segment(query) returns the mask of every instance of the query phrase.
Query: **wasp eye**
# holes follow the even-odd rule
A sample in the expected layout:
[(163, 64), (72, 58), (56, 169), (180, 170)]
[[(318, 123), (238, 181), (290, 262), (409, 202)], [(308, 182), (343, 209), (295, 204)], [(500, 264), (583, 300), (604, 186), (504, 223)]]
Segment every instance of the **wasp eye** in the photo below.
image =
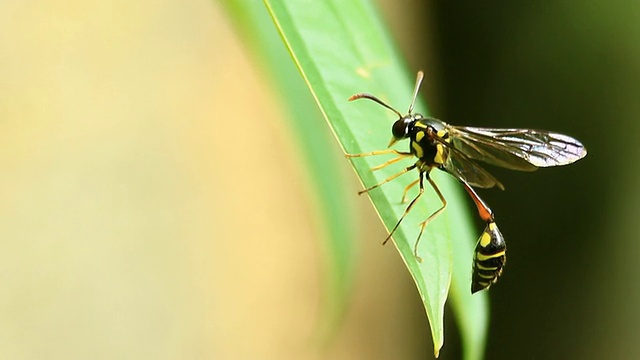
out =
[(409, 129), (411, 123), (411, 119), (403, 118), (398, 120), (393, 124), (392, 128), (392, 132), (393, 136), (397, 139), (400, 139), (408, 137)]

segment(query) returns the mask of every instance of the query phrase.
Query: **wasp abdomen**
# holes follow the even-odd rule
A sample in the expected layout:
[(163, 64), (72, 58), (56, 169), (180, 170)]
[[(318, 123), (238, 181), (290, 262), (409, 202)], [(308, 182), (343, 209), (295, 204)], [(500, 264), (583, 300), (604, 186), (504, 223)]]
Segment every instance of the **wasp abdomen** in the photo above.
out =
[(503, 267), (506, 261), (506, 244), (502, 235), (494, 221), (490, 221), (477, 242), (474, 257), (472, 283), (471, 289), (472, 293), (489, 288), (493, 283), (497, 282), (499, 276), (501, 275)]

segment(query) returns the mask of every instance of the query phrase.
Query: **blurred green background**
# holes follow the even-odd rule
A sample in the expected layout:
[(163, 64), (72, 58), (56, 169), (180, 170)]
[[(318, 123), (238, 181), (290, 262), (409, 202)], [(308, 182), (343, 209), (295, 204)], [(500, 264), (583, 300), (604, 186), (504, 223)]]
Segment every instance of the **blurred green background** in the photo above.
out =
[[(545, 358), (549, 359), (639, 358), (640, 309), (635, 306), (640, 298), (639, 273), (636, 266), (640, 253), (636, 215), (640, 202), (637, 176), (640, 104), (637, 100), (640, 88), (640, 4), (630, 2), (562, 1), (523, 2), (493, 1), (482, 2), (462, 1), (410, 5), (414, 8), (410, 21), (398, 21), (406, 32), (398, 37), (413, 67), (427, 67), (438, 80), (428, 96), (434, 114), (452, 123), (480, 126), (542, 128), (569, 134), (581, 140), (590, 152), (586, 159), (569, 167), (541, 170), (534, 174), (493, 171), (506, 186), (506, 191), (482, 191), (481, 195), (494, 209), (502, 231), (508, 242), (509, 254), (504, 276), (491, 292), (492, 312), (487, 359)], [(424, 39), (422, 27), (427, 27), (432, 35)]]
[[(0, 3), (0, 156), (2, 199), (0, 206), (0, 359), (160, 359), (193, 358), (206, 359), (431, 358), (427, 319), (412, 282), (393, 248), (378, 246), (385, 233), (367, 199), (354, 194), (360, 187), (347, 163), (330, 175), (354, 196), (345, 199), (356, 211), (357, 240), (351, 305), (331, 347), (319, 350), (313, 340), (321, 312), (323, 229), (317, 213), (316, 199), (292, 134), (283, 121), (283, 105), (219, 4), (211, 1), (169, 2), (5, 1)], [(490, 169), (508, 188), (480, 192), (492, 207), (509, 247), (509, 259), (503, 278), (490, 292), (492, 312), (486, 359), (624, 359), (640, 357), (640, 311), (640, 279), (635, 260), (640, 257), (637, 184), (640, 94), (640, 4), (619, 1), (607, 2), (561, 0), (544, 2), (474, 1), (445, 2), (381, 1), (379, 5), (412, 70), (425, 69), (428, 79), (423, 92), (433, 115), (454, 124), (499, 127), (534, 127), (574, 135), (588, 147), (589, 156), (575, 165), (528, 174)], [(442, 359), (456, 359), (461, 353), (450, 313)], [(342, 157), (337, 145), (331, 156)]]

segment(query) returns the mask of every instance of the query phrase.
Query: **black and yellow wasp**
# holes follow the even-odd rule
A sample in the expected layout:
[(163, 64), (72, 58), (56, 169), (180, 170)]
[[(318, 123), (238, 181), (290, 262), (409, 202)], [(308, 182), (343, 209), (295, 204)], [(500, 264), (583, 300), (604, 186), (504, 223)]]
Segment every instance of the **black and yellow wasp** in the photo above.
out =
[[(399, 118), (392, 126), (393, 137), (386, 150), (357, 154), (346, 154), (348, 158), (387, 154), (395, 154), (399, 156), (371, 169), (378, 170), (408, 157), (417, 157), (416, 162), (377, 184), (363, 190), (359, 194), (368, 192), (414, 169), (418, 170), (419, 178), (409, 184), (404, 191), (402, 201), (404, 203), (408, 192), (414, 185), (419, 184), (419, 191), (416, 197), (411, 201), (383, 244), (387, 242), (424, 192), (424, 180), (426, 179), (442, 202), (442, 206), (420, 224), (420, 232), (414, 246), (414, 254), (419, 261), (418, 245), (425, 227), (446, 208), (447, 202), (436, 184), (430, 177), (430, 171), (436, 168), (450, 174), (461, 183), (476, 205), (479, 215), (486, 223), (486, 227), (479, 239), (475, 248), (471, 289), (472, 293), (488, 288), (498, 280), (506, 260), (506, 245), (504, 239), (495, 222), (493, 212), (475, 191), (472, 187), (487, 188), (497, 187), (504, 190), (504, 186), (498, 180), (476, 163), (478, 161), (504, 168), (522, 171), (533, 171), (541, 167), (561, 166), (572, 163), (586, 156), (587, 152), (584, 146), (574, 138), (553, 132), (528, 129), (508, 129), (453, 126), (434, 118), (426, 117), (412, 111), (423, 77), (423, 72), (418, 72), (412, 100), (406, 115), (402, 114), (373, 95), (365, 93), (355, 94), (348, 100), (368, 99), (376, 102), (397, 114)], [(397, 142), (404, 139), (410, 140), (408, 153), (389, 148)]]

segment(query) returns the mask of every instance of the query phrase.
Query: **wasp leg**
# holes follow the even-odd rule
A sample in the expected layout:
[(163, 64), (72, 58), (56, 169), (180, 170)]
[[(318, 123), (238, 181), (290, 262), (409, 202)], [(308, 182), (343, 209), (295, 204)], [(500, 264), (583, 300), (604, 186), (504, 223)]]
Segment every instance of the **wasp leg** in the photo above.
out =
[(402, 156), (414, 156), (409, 152), (403, 152), (393, 149), (384, 149), (386, 150), (381, 150), (364, 153), (354, 154), (345, 154), (345, 157), (349, 158), (358, 157), (374, 156), (375, 155), (389, 154), (393, 153)]
[(389, 182), (406, 173), (412, 170), (417, 167), (417, 164), (414, 164), (393, 175), (389, 177), (377, 184), (365, 189), (358, 192), (359, 195), (370, 191), (384, 184)]
[[(424, 176), (425, 173), (421, 171), (419, 177), (420, 189), (418, 195), (411, 201), (398, 221), (388, 236), (383, 242), (382, 244), (385, 245), (391, 238), (393, 234), (397, 229), (405, 217), (410, 211), (419, 198), (423, 195), (424, 191), (423, 180)], [(428, 172), (426, 176), (428, 177)]]
[(373, 171), (379, 170), (387, 166), (402, 160), (406, 158), (406, 157), (413, 156), (413, 155), (409, 153), (410, 154), (404, 154), (399, 156), (384, 163), (371, 168), (372, 172)]
[(471, 292), (474, 293), (488, 288), (497, 281), (502, 272), (506, 259), (506, 243), (494, 220), (494, 216), (493, 212), (477, 194), (466, 182), (462, 182), (466, 190), (473, 200), (477, 207), (479, 215), (487, 224), (477, 243), (474, 256), (472, 282), (471, 287)]
[(414, 255), (419, 262), (422, 262), (422, 258), (418, 256), (418, 246), (424, 230), (428, 223), (434, 219), (443, 211), (444, 211), (447, 206), (447, 202), (445, 198), (439, 189), (434, 181), (430, 178), (427, 173), (427, 178), (430, 184), (438, 196), (442, 203), (442, 207), (437, 210), (428, 217), (428, 218), (419, 224), (421, 228), (418, 236), (414, 245)]
[(406, 201), (406, 197), (408, 193), (408, 191), (420, 181), (420, 179), (417, 179), (405, 187), (401, 201), (401, 203), (405, 203)]

